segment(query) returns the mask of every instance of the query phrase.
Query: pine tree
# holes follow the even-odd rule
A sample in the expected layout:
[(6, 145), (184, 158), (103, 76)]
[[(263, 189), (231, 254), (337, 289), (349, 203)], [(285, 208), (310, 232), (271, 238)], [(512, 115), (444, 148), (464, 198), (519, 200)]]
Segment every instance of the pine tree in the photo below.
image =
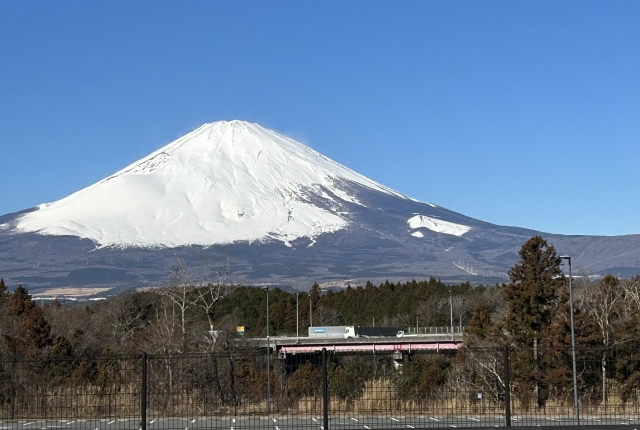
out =
[(502, 290), (502, 297), (508, 305), (508, 314), (506, 318), (505, 325), (511, 343), (517, 346), (533, 347), (534, 343), (540, 340), (541, 334), (551, 321), (553, 310), (557, 302), (562, 279), (561, 260), (557, 255), (554, 247), (539, 236), (535, 236), (527, 241), (519, 252), (521, 259), (508, 273), (511, 282)]
[[(543, 349), (540, 361), (540, 377), (553, 391), (550, 396), (556, 398), (563, 398), (570, 403), (573, 391), (570, 311), (569, 294), (568, 286), (566, 284), (560, 296), (558, 305), (553, 314), (552, 321), (543, 334), (541, 343)], [(597, 359), (593, 354), (593, 348), (598, 344), (597, 328), (586, 312), (581, 310), (578, 303), (574, 303), (574, 328), (576, 344), (580, 346), (582, 363), (581, 377), (579, 382), (582, 387), (586, 386), (592, 390), (598, 386), (597, 376), (598, 372), (596, 367)], [(585, 371), (588, 367), (592, 371)]]
[(119, 388), (122, 381), (120, 363), (109, 348), (104, 348), (97, 363), (97, 383), (103, 393), (111, 391), (112, 392), (116, 392)]
[(61, 336), (58, 336), (53, 343), (53, 345), (48, 354), (49, 359), (46, 364), (45, 370), (49, 381), (50, 381), (55, 385), (63, 385), (73, 373), (78, 366), (78, 361), (69, 359), (74, 355), (73, 347), (67, 339)]
[(494, 334), (495, 326), (491, 319), (491, 311), (481, 299), (476, 305), (474, 309), (474, 312), (469, 322), (466, 332), (467, 334), (472, 335), (478, 338), (485, 338)]
[(31, 311), (36, 305), (32, 300), (26, 289), (20, 284), (9, 298), (8, 303), (8, 309), (10, 313), (14, 316), (20, 316), (25, 314)]
[(6, 286), (3, 278), (0, 278), (0, 307), (1, 309), (8, 300), (10, 296), (10, 295)]
[(51, 335), (51, 327), (45, 317), (41, 307), (35, 306), (26, 317), (20, 331), (29, 353), (36, 353), (46, 347), (51, 345), (53, 342)]
[(563, 279), (560, 266), (561, 260), (557, 255), (554, 247), (538, 235), (527, 241), (519, 251), (520, 259), (508, 273), (511, 282), (503, 288), (501, 294), (508, 307), (508, 312), (504, 324), (506, 339), (511, 346), (524, 349), (514, 352), (511, 356), (513, 379), (519, 389), (522, 402), (529, 402), (528, 393), (532, 390), (538, 407), (544, 407), (548, 393), (542, 377), (541, 361), (538, 347), (543, 333), (552, 321), (553, 312), (557, 305), (560, 287)]

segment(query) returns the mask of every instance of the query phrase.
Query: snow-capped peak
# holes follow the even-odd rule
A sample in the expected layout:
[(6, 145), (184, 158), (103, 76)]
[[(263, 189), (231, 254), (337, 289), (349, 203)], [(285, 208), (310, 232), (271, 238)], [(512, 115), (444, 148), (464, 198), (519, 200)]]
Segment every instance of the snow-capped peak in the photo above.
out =
[[(286, 242), (303, 236), (313, 238), (323, 233), (333, 232), (346, 227), (348, 222), (340, 211), (325, 209), (331, 206), (338, 208), (345, 202), (361, 204), (350, 192), (349, 182), (402, 198), (408, 198), (337, 163), (304, 145), (256, 124), (240, 121), (222, 121), (204, 125), (105, 179), (52, 204), (42, 205), (19, 219), (18, 231), (55, 235), (71, 235), (90, 239), (102, 246), (159, 246), (206, 245), (273, 238)], [(310, 195), (326, 200), (328, 204), (322, 207), (311, 203)]]

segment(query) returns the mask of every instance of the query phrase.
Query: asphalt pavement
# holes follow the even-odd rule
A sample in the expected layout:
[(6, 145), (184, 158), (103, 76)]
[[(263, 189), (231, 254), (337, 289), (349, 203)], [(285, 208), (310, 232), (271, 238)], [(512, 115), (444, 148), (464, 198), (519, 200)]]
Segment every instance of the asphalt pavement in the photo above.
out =
[[(237, 430), (248, 429), (265, 429), (276, 430), (305, 429), (324, 430), (322, 416), (310, 416), (298, 417), (273, 415), (268, 417), (261, 416), (180, 418), (150, 418), (147, 423), (147, 430), (194, 430), (217, 429)], [(330, 430), (373, 429), (379, 430), (386, 429), (467, 428), (492, 428), (505, 426), (504, 417), (458, 416), (405, 416), (399, 415), (394, 417), (356, 416), (343, 415), (330, 417)], [(98, 419), (20, 420), (0, 420), (0, 430), (141, 430), (139, 419)], [(575, 429), (585, 427), (593, 429), (603, 428), (610, 429), (640, 430), (640, 418), (615, 418), (582, 417), (580, 427), (573, 419), (558, 417), (533, 417), (513, 416), (511, 425), (521, 429), (548, 426), (559, 428), (567, 427)]]

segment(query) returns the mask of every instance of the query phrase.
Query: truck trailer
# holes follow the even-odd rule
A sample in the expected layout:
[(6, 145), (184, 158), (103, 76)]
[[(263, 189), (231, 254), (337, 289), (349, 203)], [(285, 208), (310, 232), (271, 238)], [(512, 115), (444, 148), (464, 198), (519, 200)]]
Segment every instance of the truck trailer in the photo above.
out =
[(318, 326), (316, 327), (308, 327), (309, 338), (346, 338), (345, 331), (348, 328), (344, 326)]
[(345, 338), (353, 337), (355, 338), (358, 337), (402, 337), (404, 333), (404, 329), (397, 327), (369, 327), (351, 326), (347, 326), (345, 332)]

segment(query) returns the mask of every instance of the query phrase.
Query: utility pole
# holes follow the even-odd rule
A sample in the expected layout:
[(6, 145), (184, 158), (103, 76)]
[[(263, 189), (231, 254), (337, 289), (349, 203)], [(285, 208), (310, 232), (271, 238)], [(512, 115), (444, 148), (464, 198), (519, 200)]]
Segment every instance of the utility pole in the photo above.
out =
[(574, 315), (572, 291), (571, 256), (560, 256), (560, 258), (568, 260), (569, 268), (569, 282), (570, 304), (570, 320), (571, 334), (572, 356), (573, 377), (574, 399), (574, 415), (577, 421), (577, 424), (580, 425), (579, 408), (577, 385), (576, 358), (575, 336), (574, 323)]
[(266, 323), (267, 335), (266, 339), (267, 341), (267, 375), (268, 379), (267, 394), (267, 414), (271, 414), (271, 398), (270, 375), (270, 348), (269, 325), (269, 286), (263, 287), (266, 291), (267, 295), (267, 304)]
[(453, 341), (453, 321), (452, 302), (452, 296), (451, 287), (449, 288), (450, 298), (450, 326), (451, 338)]

